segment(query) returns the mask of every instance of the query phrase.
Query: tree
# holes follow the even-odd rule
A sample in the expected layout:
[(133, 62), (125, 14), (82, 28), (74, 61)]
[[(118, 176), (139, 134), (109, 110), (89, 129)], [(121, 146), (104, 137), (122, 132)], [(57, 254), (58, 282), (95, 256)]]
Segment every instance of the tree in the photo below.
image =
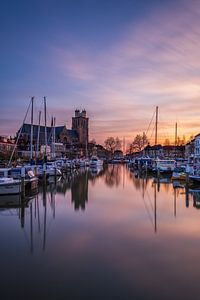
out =
[(130, 146), (131, 152), (139, 152), (144, 149), (144, 148), (148, 143), (148, 139), (145, 133), (143, 133), (143, 135), (138, 134), (138, 136), (137, 134)]
[(194, 135), (192, 134), (187, 141), (187, 143), (189, 143), (194, 139)]
[(177, 140), (177, 146), (185, 145), (186, 141), (185, 135), (183, 135), (182, 140), (178, 135)]
[(105, 147), (107, 150), (112, 152), (112, 153), (116, 150), (120, 150), (121, 148), (121, 142), (118, 137), (114, 138), (115, 137), (109, 137), (104, 141)]

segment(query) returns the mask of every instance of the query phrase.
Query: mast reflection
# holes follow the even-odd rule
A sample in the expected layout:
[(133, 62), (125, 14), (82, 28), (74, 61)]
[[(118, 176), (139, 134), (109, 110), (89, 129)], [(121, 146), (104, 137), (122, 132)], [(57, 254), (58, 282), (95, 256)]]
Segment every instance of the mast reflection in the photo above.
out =
[[(0, 197), (0, 212), (7, 216), (15, 214), (19, 219), (19, 225), (24, 233), (28, 246), (29, 252), (34, 253), (36, 247), (45, 252), (49, 242), (50, 230), (57, 220), (56, 217), (63, 213), (63, 206), (66, 212), (73, 210), (76, 212), (84, 212), (89, 204), (89, 189), (97, 184), (97, 190), (101, 182), (100, 188), (109, 187), (108, 201), (112, 194), (116, 193), (116, 189), (121, 189), (120, 193), (125, 193), (131, 200), (138, 204), (142, 200), (144, 204), (145, 213), (145, 217), (149, 219), (154, 233), (158, 233), (159, 225), (159, 220), (162, 216), (161, 204), (168, 199), (173, 202), (173, 215), (177, 220), (177, 207), (182, 203), (189, 208), (189, 200), (193, 200), (193, 204), (190, 208), (200, 209), (200, 190), (196, 189), (192, 189), (179, 183), (173, 183), (167, 178), (155, 178), (149, 175), (141, 176), (129, 171), (127, 167), (122, 165), (109, 165), (105, 168), (100, 170), (94, 169), (81, 169), (69, 174), (66, 174), (65, 177), (57, 179), (50, 179), (46, 182), (41, 182), (39, 189), (39, 193), (28, 198), (23, 199), (19, 195), (15, 195)], [(141, 198), (136, 197), (134, 192), (141, 193)], [(179, 201), (180, 197), (184, 201)], [(128, 190), (132, 191), (127, 194)], [(167, 214), (167, 210), (163, 213)]]

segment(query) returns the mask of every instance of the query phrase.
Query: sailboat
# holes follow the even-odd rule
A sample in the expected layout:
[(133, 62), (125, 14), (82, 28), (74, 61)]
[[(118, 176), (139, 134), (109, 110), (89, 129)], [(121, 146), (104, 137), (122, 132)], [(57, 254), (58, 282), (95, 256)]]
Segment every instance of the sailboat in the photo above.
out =
[(23, 178), (26, 190), (36, 190), (38, 186), (38, 180), (31, 169), (26, 166), (20, 166), (16, 168), (10, 167), (13, 156), (16, 149), (19, 138), (29, 110), (31, 104), (32, 109), (31, 110), (31, 146), (30, 144), (31, 151), (31, 155), (30, 157), (32, 161), (33, 155), (33, 105), (34, 97), (32, 97), (25, 116), (22, 126), (18, 135), (16, 143), (12, 153), (8, 164), (8, 168), (4, 168), (0, 169), (0, 194), (17, 194), (21, 193), (21, 189), (22, 179)]

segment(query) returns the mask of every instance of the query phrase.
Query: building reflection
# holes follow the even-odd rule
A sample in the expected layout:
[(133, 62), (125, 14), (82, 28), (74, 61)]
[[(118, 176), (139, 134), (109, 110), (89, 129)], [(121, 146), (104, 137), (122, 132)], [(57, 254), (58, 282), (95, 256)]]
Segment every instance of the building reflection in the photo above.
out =
[(71, 184), (71, 200), (73, 204), (74, 202), (74, 210), (80, 210), (78, 209), (85, 210), (86, 204), (87, 201), (88, 203), (88, 171), (84, 172), (86, 173), (81, 173), (75, 177)]

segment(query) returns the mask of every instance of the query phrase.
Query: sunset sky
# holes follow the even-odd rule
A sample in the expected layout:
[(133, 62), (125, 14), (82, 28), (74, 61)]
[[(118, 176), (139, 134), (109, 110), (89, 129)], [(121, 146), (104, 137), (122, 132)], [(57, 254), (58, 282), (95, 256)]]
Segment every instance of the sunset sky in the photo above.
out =
[[(0, 54), (0, 99), (1, 103), (0, 114), (0, 135), (14, 135), (21, 125), (31, 96), (35, 96), (36, 101), (35, 114), (35, 122), (37, 122), (38, 112), (41, 107), (43, 96), (47, 96), (48, 114), (49, 125), (52, 114), (56, 117), (57, 125), (66, 124), (70, 129), (72, 115), (76, 108), (86, 108), (90, 121), (90, 139), (95, 138), (97, 142), (101, 143), (109, 136), (126, 137), (127, 142), (132, 140), (136, 134), (146, 132), (156, 106), (159, 105), (159, 139), (163, 140), (167, 138), (174, 140), (174, 125), (178, 121), (178, 135), (187, 137), (200, 132), (200, 0), (195, 0), (60, 0), (54, 0), (16, 1), (2, 2), (0, 12), (1, 39)], [(153, 127), (149, 131), (149, 139), (153, 132)]]

